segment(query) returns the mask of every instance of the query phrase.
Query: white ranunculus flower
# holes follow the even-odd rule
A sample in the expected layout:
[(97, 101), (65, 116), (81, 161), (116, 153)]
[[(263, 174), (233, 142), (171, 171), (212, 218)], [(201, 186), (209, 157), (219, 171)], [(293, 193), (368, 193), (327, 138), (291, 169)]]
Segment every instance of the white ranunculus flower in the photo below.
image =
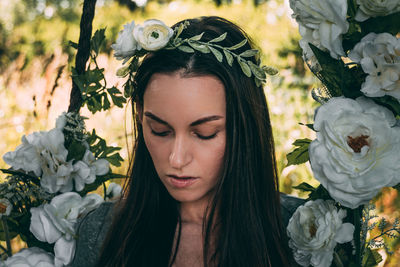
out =
[(90, 184), (94, 182), (97, 176), (99, 176), (107, 174), (109, 170), (109, 162), (104, 159), (100, 159), (96, 160), (94, 156), (90, 150), (86, 150), (86, 151), (82, 160), (75, 163), (73, 167), (75, 172), (71, 175), (75, 182), (75, 189), (78, 191), (82, 191), (85, 185), (86, 184)]
[(357, 4), (359, 5), (359, 9), (357, 11), (355, 18), (358, 21), (364, 21), (369, 18), (371, 17), (384, 16), (400, 11), (400, 1), (398, 0), (357, 0)]
[(15, 170), (22, 170), (26, 172), (34, 172), (35, 176), (39, 176), (42, 174), (40, 152), (40, 141), (41, 137), (45, 132), (35, 132), (27, 136), (24, 135), (21, 139), (22, 143), (13, 151), (8, 152), (3, 156), (3, 160)]
[(56, 266), (62, 266), (59, 264), (68, 264), (72, 259), (75, 252), (75, 242), (74, 238), (75, 232), (75, 227), (78, 217), (83, 215), (98, 207), (103, 202), (103, 198), (96, 194), (89, 194), (83, 198), (78, 194), (74, 192), (67, 192), (53, 198), (49, 204), (45, 204), (41, 206), (33, 208), (30, 211), (32, 215), (31, 219), (30, 230), (37, 239), (44, 242), (55, 243), (55, 260)]
[(385, 95), (389, 95), (394, 97), (400, 101), (400, 39), (388, 33), (382, 33), (378, 34), (374, 33), (370, 33), (361, 39), (361, 41), (349, 52), (349, 58), (355, 62), (360, 64), (364, 72), (368, 75), (360, 90), (367, 96), (372, 97), (380, 97)]
[(333, 254), (336, 244), (349, 242), (353, 239), (354, 227), (351, 223), (343, 223), (343, 220), (346, 216), (346, 211), (335, 207), (334, 201), (330, 200), (326, 201), (319, 199), (314, 201), (308, 201), (297, 209), (291, 218), (287, 227), (287, 232), (289, 239), (289, 245), (293, 251), (294, 259), (302, 266), (310, 266), (323, 267), (330, 266), (333, 258)]
[(397, 185), (400, 181), (399, 173), (400, 169), (400, 133), (400, 127), (396, 126), (396, 120), (392, 112), (382, 106), (376, 104), (371, 100), (361, 96), (355, 100), (342, 97), (334, 97), (317, 109), (315, 117), (314, 128), (317, 132), (317, 138), (310, 143), (309, 150), (310, 163), (315, 177), (327, 190), (333, 199), (345, 206), (353, 209), (362, 204), (368, 203), (379, 191), (382, 187)]
[(108, 186), (106, 192), (106, 200), (112, 200), (120, 197), (122, 192), (122, 187), (120, 185), (113, 182), (111, 182)]
[(169, 27), (165, 25), (162, 21), (154, 19), (144, 21), (143, 25), (137, 25), (134, 30), (134, 36), (136, 40), (137, 40), (141, 47), (148, 51), (155, 51), (160, 49), (164, 47), (168, 42), (173, 35), (174, 31)]
[(3, 216), (9, 216), (11, 212), (13, 207), (9, 200), (4, 198), (3, 198), (1, 199), (0, 200), (0, 219)]
[(133, 56), (136, 50), (140, 50), (140, 48), (137, 43), (133, 35), (133, 30), (134, 32), (135, 24), (133, 20), (131, 23), (124, 24), (124, 28), (121, 32), (120, 30), (116, 43), (111, 45), (111, 46), (114, 50), (114, 56), (119, 60), (124, 60), (123, 63), (124, 63), (129, 60), (129, 58)]
[(27, 248), (23, 249), (6, 260), (4, 263), (6, 267), (11, 267), (15, 266), (22, 267), (54, 267), (54, 255), (41, 249), (37, 247)]
[(290, 0), (290, 6), (293, 11), (293, 16), (299, 24), (299, 30), (304, 42), (313, 44), (319, 48), (330, 52), (331, 57), (336, 58), (345, 54), (342, 45), (342, 35), (348, 31), (349, 25), (346, 19), (347, 11), (347, 0), (339, 0), (335, 1), (327, 0)]

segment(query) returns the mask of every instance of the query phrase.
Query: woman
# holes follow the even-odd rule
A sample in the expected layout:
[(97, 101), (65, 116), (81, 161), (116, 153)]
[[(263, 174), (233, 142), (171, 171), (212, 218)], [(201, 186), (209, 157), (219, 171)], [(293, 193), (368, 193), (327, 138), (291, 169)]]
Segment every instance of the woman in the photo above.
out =
[[(148, 54), (139, 67), (135, 76), (136, 85), (133, 96), (137, 135), (133, 161), (130, 172), (129, 187), (125, 197), (114, 209), (114, 219), (103, 245), (97, 266), (288, 266), (289, 259), (286, 242), (286, 235), (282, 221), (272, 133), (266, 100), (262, 86), (255, 82), (254, 76), (249, 77), (237, 62), (230, 63), (225, 59), (221, 62), (214, 53), (190, 52), (179, 49), (161, 49)], [(217, 17), (203, 17), (190, 21), (179, 37), (186, 39), (204, 33), (201, 37), (201, 42), (208, 42), (226, 33), (226, 38), (217, 44), (227, 48), (248, 39), (245, 45), (235, 50), (236, 55), (253, 48), (249, 39), (239, 27), (224, 19)], [(246, 58), (259, 67), (259, 59), (253, 56)], [(293, 204), (283, 208), (293, 210)], [(76, 258), (73, 266), (80, 266)], [(80, 249), (78, 240), (77, 254)]]

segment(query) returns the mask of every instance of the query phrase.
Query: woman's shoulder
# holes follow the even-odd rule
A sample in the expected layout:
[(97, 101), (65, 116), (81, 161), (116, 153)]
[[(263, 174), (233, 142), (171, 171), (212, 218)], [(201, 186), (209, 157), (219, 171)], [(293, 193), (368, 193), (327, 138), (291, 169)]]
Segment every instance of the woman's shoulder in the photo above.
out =
[(87, 267), (94, 266), (98, 257), (103, 241), (105, 238), (109, 228), (112, 222), (113, 215), (113, 211), (116, 204), (113, 202), (103, 202), (99, 207), (88, 214), (85, 217), (81, 218), (77, 225), (77, 239), (76, 246), (75, 255), (73, 260), (69, 266), (72, 267)]
[(285, 194), (281, 193), (280, 195), (281, 211), (282, 217), (285, 227), (287, 226), (290, 219), (292, 215), (296, 210), (299, 206), (303, 205), (306, 201), (307, 200), (303, 199)]

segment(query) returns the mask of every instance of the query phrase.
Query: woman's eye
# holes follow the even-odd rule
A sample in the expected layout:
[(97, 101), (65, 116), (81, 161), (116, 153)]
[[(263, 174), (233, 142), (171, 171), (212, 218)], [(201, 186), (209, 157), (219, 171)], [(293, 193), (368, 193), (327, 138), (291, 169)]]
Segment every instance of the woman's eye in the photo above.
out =
[(153, 130), (151, 130), (151, 133), (156, 136), (160, 136), (163, 137), (168, 135), (170, 131), (167, 131), (157, 132)]
[(202, 135), (201, 135), (197, 133), (196, 134), (197, 137), (203, 140), (208, 140), (213, 138), (217, 136), (217, 132), (211, 135), (206, 136)]

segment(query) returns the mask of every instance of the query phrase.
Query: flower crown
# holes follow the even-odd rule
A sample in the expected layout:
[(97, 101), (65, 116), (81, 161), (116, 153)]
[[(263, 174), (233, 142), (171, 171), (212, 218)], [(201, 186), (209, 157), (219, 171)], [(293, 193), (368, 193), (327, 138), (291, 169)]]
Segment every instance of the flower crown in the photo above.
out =
[(143, 25), (135, 25), (134, 21), (125, 25), (123, 30), (119, 34), (116, 43), (111, 46), (115, 51), (114, 56), (119, 60), (123, 60), (123, 65), (132, 58), (131, 63), (126, 67), (120, 69), (117, 73), (118, 76), (125, 76), (130, 72), (136, 72), (139, 66), (139, 58), (143, 57), (149, 52), (163, 49), (167, 50), (178, 49), (183, 52), (188, 53), (193, 53), (196, 51), (206, 54), (211, 52), (219, 62), (223, 62), (224, 58), (231, 67), (235, 59), (247, 77), (254, 77), (256, 85), (259, 86), (266, 81), (266, 74), (271, 75), (277, 74), (277, 70), (271, 67), (258, 65), (247, 59), (248, 58), (258, 55), (259, 51), (255, 49), (250, 49), (238, 54), (234, 51), (244, 46), (248, 40), (246, 39), (237, 44), (230, 47), (225, 47), (218, 44), (226, 38), (227, 34), (226, 32), (208, 42), (200, 41), (204, 33), (185, 39), (180, 38), (181, 33), (187, 28), (189, 22), (185, 21), (173, 29), (165, 25), (161, 20), (151, 19), (144, 22)]

